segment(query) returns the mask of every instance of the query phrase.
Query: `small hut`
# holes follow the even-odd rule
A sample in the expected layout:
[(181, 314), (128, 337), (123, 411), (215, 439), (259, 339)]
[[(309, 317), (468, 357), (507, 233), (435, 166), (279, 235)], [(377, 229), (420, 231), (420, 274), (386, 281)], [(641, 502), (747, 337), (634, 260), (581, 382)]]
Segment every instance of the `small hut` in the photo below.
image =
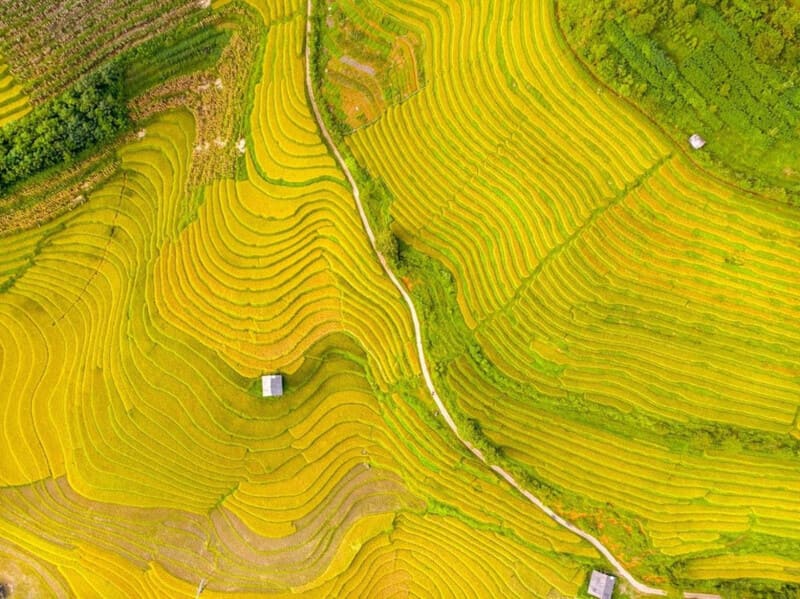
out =
[(706, 141), (698, 134), (692, 134), (689, 139), (690, 144), (696, 151), (706, 145)]
[(589, 595), (598, 599), (611, 599), (616, 580), (616, 577), (594, 570), (593, 570), (591, 574), (588, 590)]
[(283, 380), (282, 375), (278, 374), (271, 374), (261, 376), (262, 388), (262, 397), (278, 397), (283, 395)]

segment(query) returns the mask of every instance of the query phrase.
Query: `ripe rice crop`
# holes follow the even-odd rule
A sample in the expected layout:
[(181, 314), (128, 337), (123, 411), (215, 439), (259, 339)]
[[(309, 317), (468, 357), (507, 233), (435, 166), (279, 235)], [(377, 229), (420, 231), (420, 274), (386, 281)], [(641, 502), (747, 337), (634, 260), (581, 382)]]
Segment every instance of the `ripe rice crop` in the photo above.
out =
[(0, 63), (0, 127), (20, 118), (30, 110), (28, 99), (22, 89), (9, 70), (9, 65), (6, 63)]
[[(262, 43), (247, 95), (242, 162), (234, 177), (223, 174), (186, 197), (199, 127), (190, 110), (175, 108), (151, 116), (145, 131), (116, 150), (120, 170), (76, 208), (39, 227), (0, 237), (0, 412), (5, 445), (0, 460), (0, 581), (12, 582), (21, 594), (64, 596), (194, 596), (201, 588), (203, 596), (383, 596), (393, 591), (447, 596), (455, 589), (505, 596), (554, 593), (574, 597), (597, 553), (542, 515), (528, 512), (525, 502), (456, 447), (421, 395), (411, 329), (404, 307), (372, 256), (343, 177), (322, 142), (304, 95), (302, 48), (305, 4), (297, 1), (260, 3)], [(283, 372), (287, 393), (279, 399), (260, 398), (258, 377), (265, 372)]]
[[(241, 10), (222, 24), (231, 34), (202, 29), (200, 38), (235, 40), (250, 26), (236, 78), (237, 92), (208, 103), (208, 114), (172, 101), (168, 85), (143, 102), (144, 129), (112, 150), (119, 169), (70, 211), (30, 229), (0, 235), (0, 433), (0, 581), (36, 596), (358, 596), (577, 597), (583, 592), (589, 569), (610, 567), (593, 547), (540, 512), (456, 441), (422, 383), (408, 311), (372, 253), (345, 177), (321, 137), (305, 88), (306, 2), (299, 0), (220, 1), (207, 5), (164, 2), (116, 4), (149, 24), (116, 42), (130, 22), (122, 8), (83, 25), (96, 42), (58, 74), (46, 60), (20, 80), (43, 97), (124, 47), (138, 44), (190, 11)], [(792, 211), (709, 176), (633, 107), (597, 87), (565, 47), (551, 3), (371, 0), (337, 3), (344, 14), (382, 23), (370, 43), (391, 54), (399, 35), (412, 45), (419, 90), (382, 105), (369, 123), (343, 139), (370, 188), (370, 212), (391, 223), (398, 264), (422, 314), (426, 349), (441, 396), (491, 457), (566, 518), (596, 535), (638, 578), (663, 588), (733, 589), (737, 578), (790, 593), (800, 567), (800, 431), (797, 418), (800, 389), (797, 219)], [(203, 163), (210, 131), (224, 131), (236, 153), (220, 167)], [(284, 375), (284, 396), (261, 398), (259, 375)], [(132, 79), (145, 90), (161, 71), (143, 65)], [(29, 54), (44, 46), (33, 30), (16, 39)], [(36, 3), (13, 17), (29, 27), (37, 18)], [(190, 42), (163, 51), (194, 55)], [(205, 75), (190, 84), (217, 86)], [(15, 82), (8, 98), (25, 98)]]
[[(773, 545), (774, 558), (797, 566), (798, 508), (798, 409), (800, 362), (794, 349), (798, 341), (798, 224), (791, 210), (742, 192), (706, 174), (628, 104), (620, 102), (587, 78), (563, 45), (550, 3), (434, 3), (381, 0), (371, 3), (422, 37), (428, 86), (373, 125), (346, 138), (350, 149), (368, 172), (384, 181), (392, 195), (393, 230), (407, 246), (434, 259), (452, 274), (453, 298), (430, 273), (410, 265), (406, 273), (419, 297), (432, 293), (427, 342), (438, 363), (439, 380), (455, 410), (479, 422), (481, 430), (510, 464), (551, 490), (553, 500), (608, 542), (644, 579), (675, 570), (680, 559), (687, 586), (695, 571), (691, 565), (715, 554), (715, 578), (737, 577), (738, 565), (726, 569), (723, 555), (742, 539), (766, 534), (788, 542)], [(747, 576), (790, 582), (789, 570), (755, 566)], [(648, 555), (644, 560), (628, 532), (635, 529)], [(607, 515), (616, 512), (620, 520), (609, 526)]]

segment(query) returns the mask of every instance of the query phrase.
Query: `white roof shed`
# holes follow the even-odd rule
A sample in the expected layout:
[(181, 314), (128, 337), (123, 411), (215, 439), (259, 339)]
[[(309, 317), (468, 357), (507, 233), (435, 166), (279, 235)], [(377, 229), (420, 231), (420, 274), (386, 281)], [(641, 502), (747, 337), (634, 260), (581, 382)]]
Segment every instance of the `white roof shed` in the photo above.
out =
[(692, 134), (689, 139), (690, 145), (696, 150), (701, 148), (706, 145), (706, 141), (698, 134)]
[(588, 591), (589, 596), (599, 599), (611, 599), (616, 580), (616, 577), (594, 570), (592, 570)]
[(261, 377), (262, 387), (262, 397), (277, 397), (283, 395), (283, 379), (281, 374), (272, 374), (270, 375), (264, 375)]

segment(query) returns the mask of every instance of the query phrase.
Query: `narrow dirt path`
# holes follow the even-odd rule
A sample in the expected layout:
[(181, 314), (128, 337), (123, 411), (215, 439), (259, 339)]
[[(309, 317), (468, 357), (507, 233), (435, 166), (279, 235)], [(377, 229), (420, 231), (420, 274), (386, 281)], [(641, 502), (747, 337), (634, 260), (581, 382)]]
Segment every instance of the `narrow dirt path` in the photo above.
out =
[[(372, 248), (384, 271), (404, 300), (409, 310), (413, 324), (418, 359), (423, 377), (429, 392), (442, 416), (451, 430), (463, 445), (488, 467), (505, 480), (527, 499), (560, 525), (592, 544), (608, 561), (617, 573), (629, 583), (638, 593), (653, 596), (667, 596), (667, 591), (643, 584), (633, 577), (603, 544), (595, 537), (572, 524), (549, 508), (537, 497), (522, 487), (509, 473), (499, 466), (490, 464), (481, 451), (462, 436), (455, 422), (437, 392), (430, 374), (424, 351), (421, 327), (417, 311), (412, 299), (390, 267), (376, 244), (376, 240), (362, 203), (358, 186), (348, 167), (328, 131), (317, 104), (312, 83), (311, 61), (312, 21), (313, 0), (307, 0), (307, 12), (305, 42), (305, 82), (309, 99), (319, 130), (350, 185), (363, 227)], [(717, 595), (687, 592), (683, 594), (686, 599), (723, 599)]]

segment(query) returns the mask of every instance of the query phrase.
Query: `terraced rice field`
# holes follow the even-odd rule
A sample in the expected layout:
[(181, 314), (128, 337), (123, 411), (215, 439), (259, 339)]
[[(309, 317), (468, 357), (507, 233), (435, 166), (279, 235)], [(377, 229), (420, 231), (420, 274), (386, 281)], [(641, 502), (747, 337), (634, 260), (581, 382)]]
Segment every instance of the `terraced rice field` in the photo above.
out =
[[(185, 192), (198, 134), (193, 115), (186, 109), (163, 111), (146, 124), (145, 134), (119, 149), (120, 171), (76, 209), (41, 226), (0, 239), (0, 418), (4, 447), (0, 460), (0, 578), (21, 596), (144, 597), (202, 597), (452, 595), (574, 597), (599, 554), (528, 505), (456, 445), (433, 412), (419, 379), (410, 324), (403, 304), (373, 258), (344, 178), (321, 140), (304, 93), (302, 52), (306, 2), (254, 2), (263, 19), (264, 38), (249, 98), (244, 154), (237, 177), (219, 178), (191, 197)], [(275, 371), (285, 373), (287, 395), (274, 401), (259, 398), (259, 375)]]
[[(479, 421), (486, 436), (504, 451), (508, 461), (557, 491), (556, 501), (592, 529), (646, 578), (681, 560), (688, 578), (737, 578), (741, 562), (751, 560), (745, 577), (793, 581), (800, 559), (800, 470), (798, 464), (800, 365), (795, 349), (800, 335), (798, 244), (800, 229), (795, 211), (738, 191), (706, 174), (630, 105), (618, 101), (580, 70), (558, 33), (551, 3), (374, 2), (370, 3), (421, 36), (429, 82), (420, 93), (390, 110), (375, 124), (348, 137), (348, 145), (360, 163), (387, 184), (393, 196), (394, 231), (412, 248), (433, 258), (451, 271), (457, 291), (454, 306), (432, 313), (429, 344), (434, 356), (445, 329), (462, 330), (462, 340), (438, 352), (438, 381), (456, 410)], [(631, 547), (630, 529), (640, 536), (647, 555)], [(431, 281), (422, 274), (411, 284), (418, 289)], [(726, 552), (740, 553), (726, 566)]]
[[(461, 446), (444, 423), (422, 381), (407, 307), (383, 272), (362, 229), (348, 182), (320, 136), (304, 85), (305, 0), (250, 0), (261, 33), (240, 114), (202, 121), (187, 108), (154, 109), (140, 132), (118, 150), (119, 171), (73, 210), (35, 228), (0, 237), (0, 493), (0, 580), (22, 596), (89, 597), (394, 597), (582, 597), (589, 570), (610, 567), (595, 549), (537, 510)], [(415, 92), (376, 106), (374, 118), (346, 138), (346, 150), (391, 192), (393, 229), (403, 242), (404, 282), (419, 301), (436, 384), (452, 412), (481, 431), (503, 465), (564, 516), (597, 536), (639, 579), (662, 588), (710, 588), (739, 577), (778, 585), (800, 583), (800, 436), (799, 287), (800, 226), (794, 212), (712, 179), (632, 106), (619, 101), (587, 77), (558, 34), (552, 3), (371, 0), (341, 5), (395, 25), (414, 46)], [(20, 86), (34, 82), (44, 96), (64, 83), (46, 66), (0, 91), (0, 119), (18, 118), (27, 102)], [(238, 148), (235, 168), (202, 169), (203, 127), (218, 121), (233, 138), (220, 141)], [(139, 43), (172, 19), (208, 6), (168, 1), (129, 5), (152, 18), (130, 43)], [(112, 20), (71, 73), (118, 52), (114, 35), (125, 23)], [(259, 376), (283, 372), (287, 393), (278, 399), (261, 399)], [(220, 99), (214, 109), (240, 108)], [(210, 10), (238, 3), (220, 0)]]
[(324, 22), (325, 40), (323, 44), (330, 56), (325, 65), (320, 99), (328, 111), (335, 111), (350, 130), (373, 123), (387, 107), (403, 101), (418, 91), (424, 81), (424, 73), (419, 72), (418, 56), (421, 52), (418, 39), (395, 21), (387, 22), (383, 13), (366, 3), (339, 0), (325, 3)]
[(9, 71), (9, 65), (0, 61), (0, 127), (17, 119), (23, 116), (30, 110), (28, 99), (21, 87)]

